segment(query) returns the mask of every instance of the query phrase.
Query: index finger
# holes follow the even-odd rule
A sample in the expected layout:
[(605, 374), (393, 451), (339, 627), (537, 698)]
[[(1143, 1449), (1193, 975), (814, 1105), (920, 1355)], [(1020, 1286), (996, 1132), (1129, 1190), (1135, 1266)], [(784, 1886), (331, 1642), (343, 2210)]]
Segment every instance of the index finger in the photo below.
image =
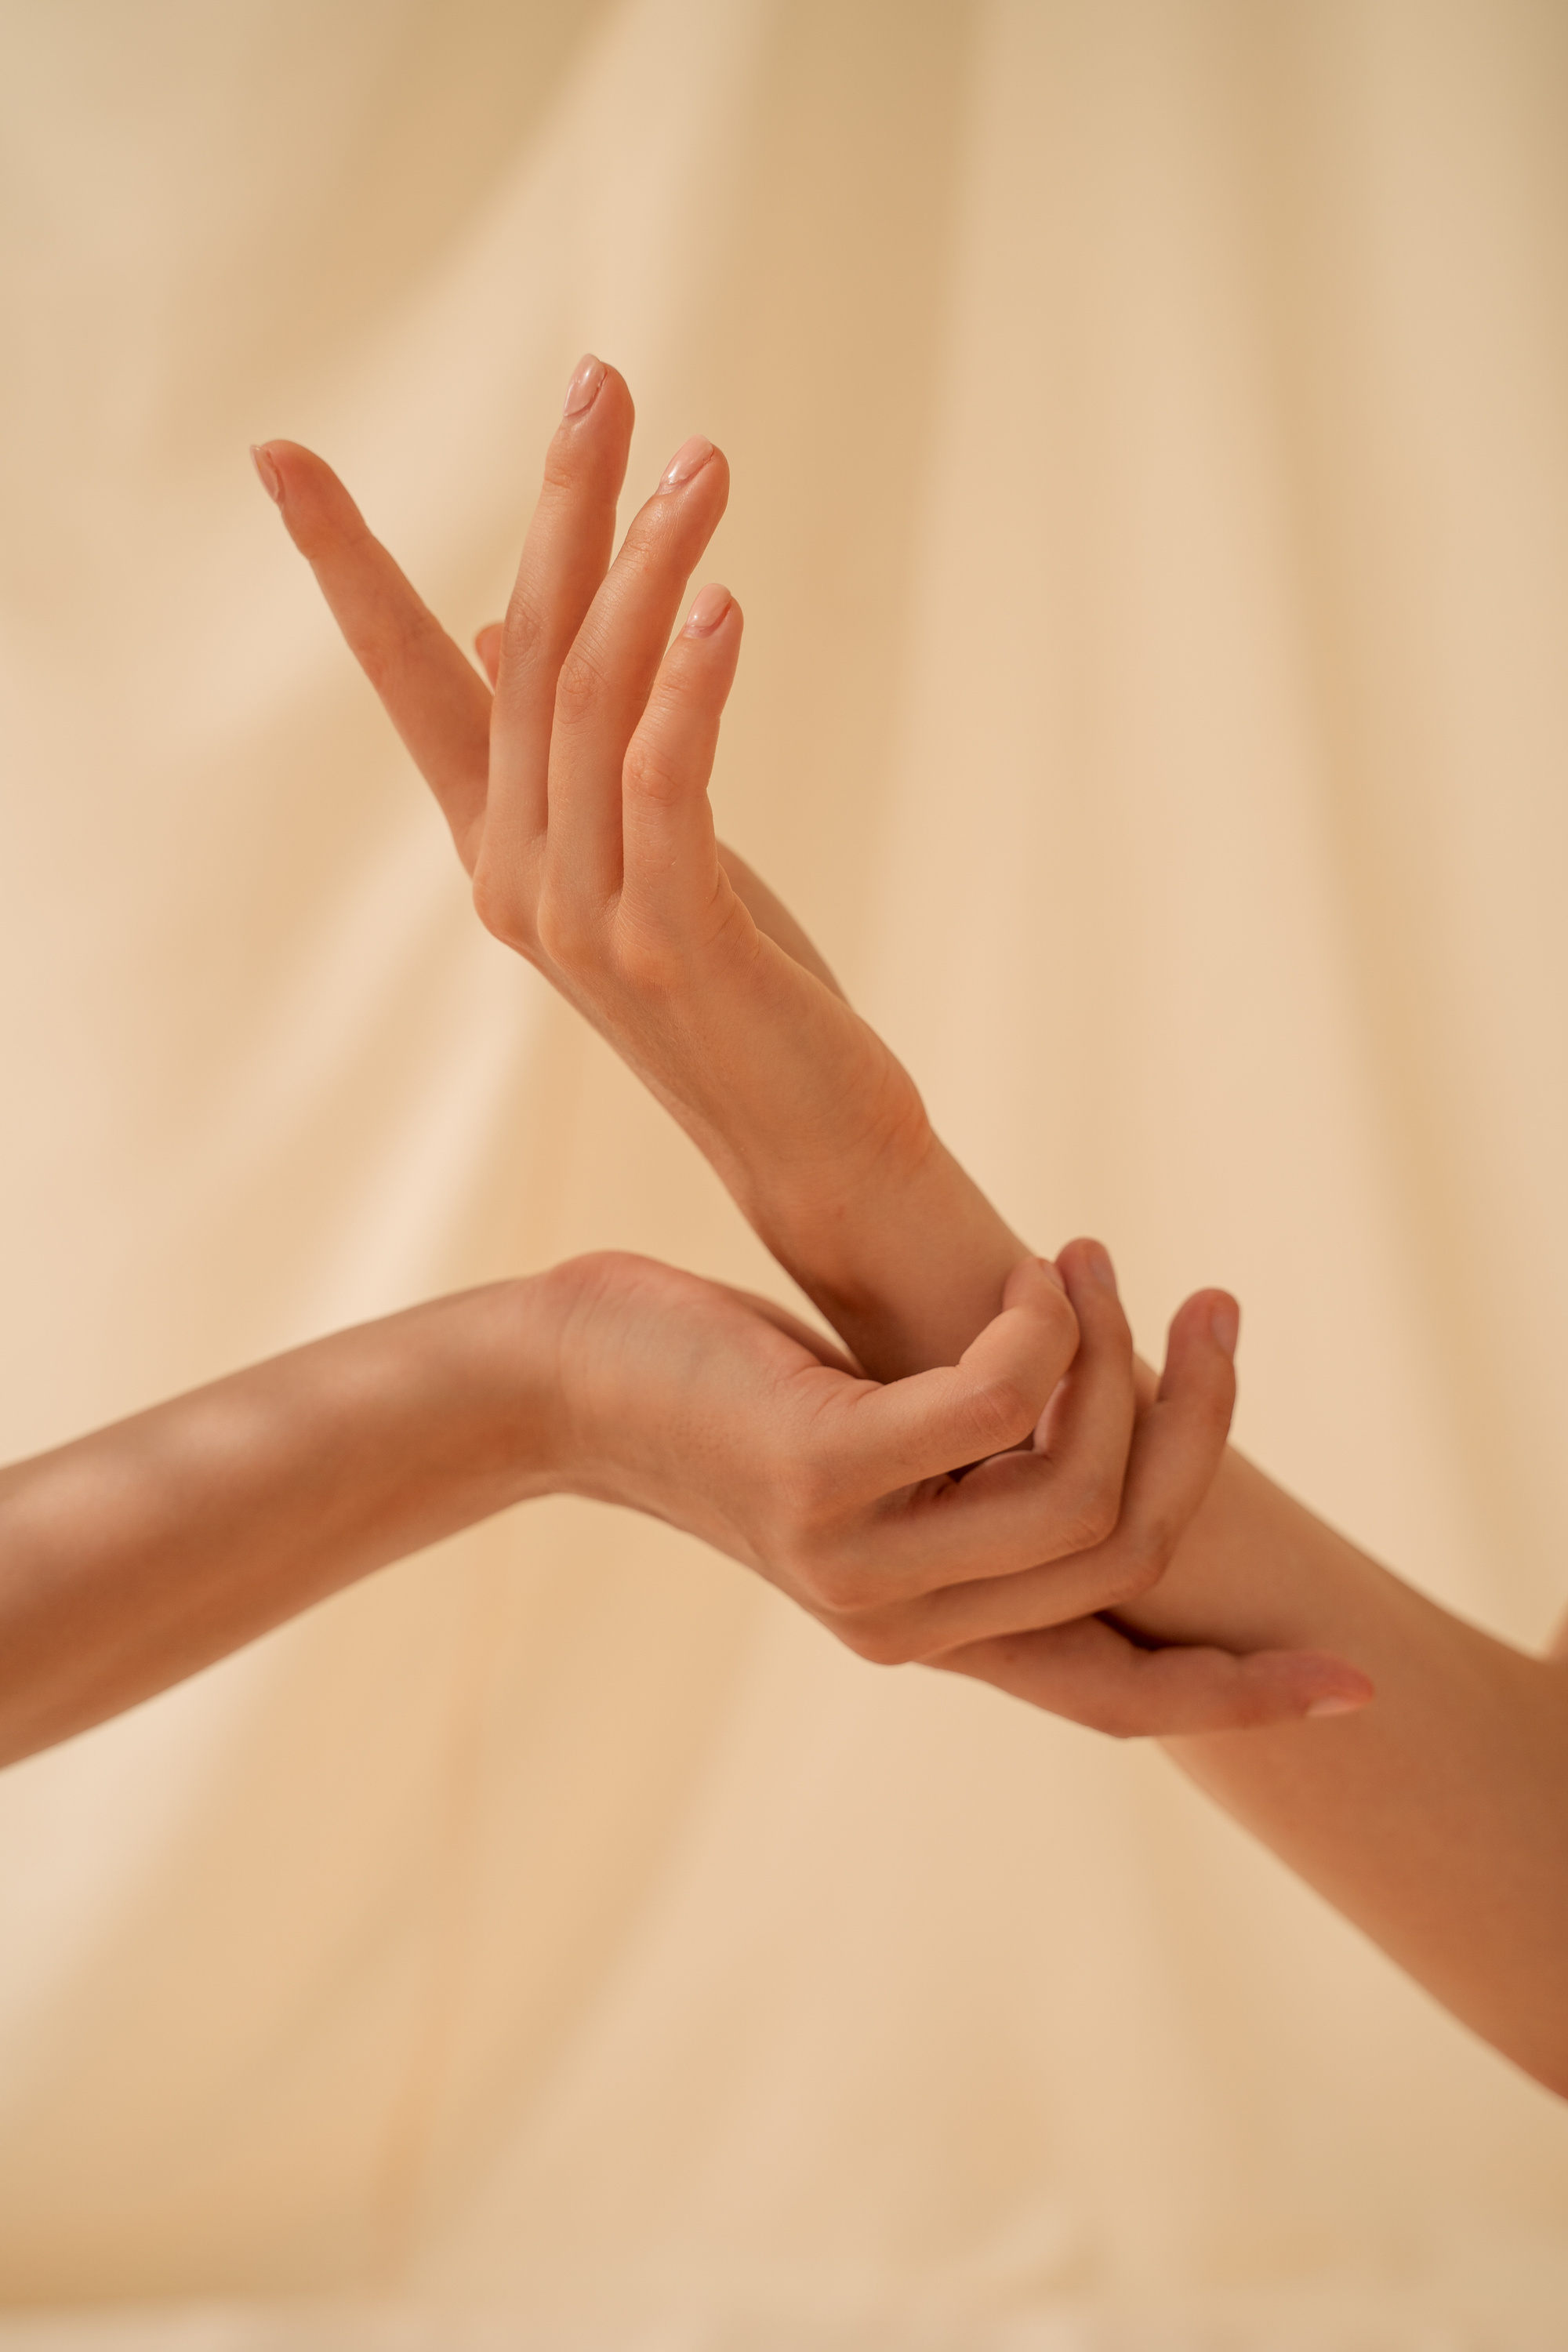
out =
[[(1234, 1322), (1219, 1325), (1235, 1306), (1225, 1293), (1199, 1293), (1175, 1317), (1161, 1397), (1141, 1413), (1129, 1453), (1087, 1459), (1075, 1474), (1070, 1456), (1058, 1466), (1037, 1453), (1008, 1454), (984, 1464), (950, 1498), (937, 1493), (940, 1544), (921, 1547), (930, 1588), (905, 1617), (904, 1633), (925, 1658), (973, 1643), (1083, 1618), (1139, 1601), (1157, 1582), (1211, 1484), (1224, 1449), (1234, 1397)], [(1083, 1354), (1091, 1354), (1104, 1336), (1085, 1315)], [(1121, 1511), (1111, 1503), (1110, 1487), (1095, 1501), (1096, 1481), (1111, 1471)], [(1086, 1495), (1104, 1527), (1077, 1518)], [(1094, 1292), (1087, 1286), (1077, 1292), (1082, 1310)], [(1027, 1562), (1018, 1555), (1021, 1542), (1033, 1548)], [(920, 1528), (920, 1505), (909, 1517)]]
[(1026, 1441), (1072, 1359), (1079, 1340), (1077, 1321), (1059, 1280), (1034, 1258), (1015, 1265), (1005, 1286), (1002, 1308), (964, 1352), (958, 1366), (921, 1371), (884, 1386), (868, 1383), (846, 1401), (843, 1421), (824, 1432), (823, 1468), (838, 1492), (853, 1493), (861, 1503), (946, 1475)]

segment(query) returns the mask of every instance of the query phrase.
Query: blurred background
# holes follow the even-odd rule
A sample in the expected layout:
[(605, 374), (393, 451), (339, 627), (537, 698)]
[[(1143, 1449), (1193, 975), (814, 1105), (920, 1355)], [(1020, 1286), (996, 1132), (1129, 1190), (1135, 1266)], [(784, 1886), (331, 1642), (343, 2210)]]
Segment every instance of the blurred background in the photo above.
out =
[[(0, 1452), (14, 1457), (351, 1319), (597, 1244), (621, 1244), (788, 1295), (702, 1163), (592, 1034), (477, 928), (443, 829), (250, 474), (247, 443), (285, 434), (321, 448), (458, 634), (499, 614), (569, 370), (590, 346), (621, 365), (640, 404), (627, 511), (693, 429), (723, 443), (735, 491), (712, 561), (749, 614), (716, 793), (721, 829), (777, 886), (921, 1080), (943, 1134), (1037, 1245), (1107, 1235), (1147, 1347), (1187, 1288), (1223, 1282), (1245, 1301), (1240, 1442), (1331, 1519), (1447, 1604), (1533, 1643), (1568, 1601), (1563, 1339), (1568, 1313), (1568, 12), (1559, 0), (83, 0), (0, 6), (2, 1085)], [(379, 1577), (177, 1692), (0, 1780), (0, 2345), (586, 2352), (1549, 2352), (1568, 2343), (1568, 2113), (1461, 2030), (1144, 1748), (1122, 1748), (946, 1677), (865, 1667), (742, 1572), (661, 1527), (567, 1500), (532, 1507)]]

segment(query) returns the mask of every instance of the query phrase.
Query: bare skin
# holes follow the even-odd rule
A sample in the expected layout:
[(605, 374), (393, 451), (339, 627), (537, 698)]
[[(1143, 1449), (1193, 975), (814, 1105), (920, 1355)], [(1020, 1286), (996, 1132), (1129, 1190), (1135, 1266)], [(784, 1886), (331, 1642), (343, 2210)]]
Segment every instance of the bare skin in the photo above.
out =
[[(682, 597), (728, 497), (727, 469), (708, 443), (688, 443), (614, 553), (616, 506), (631, 442), (631, 399), (616, 373), (590, 359), (574, 374), (505, 622), (480, 637), (494, 695), (416, 595), (327, 467), (293, 444), (268, 443), (257, 462), (350, 642), (446, 812), (484, 922), (542, 969), (605, 1033), (704, 1150), (763, 1239), (868, 1366), (885, 1375), (952, 1360), (994, 1312), (1011, 1268), (1028, 1255), (934, 1136), (910, 1078), (836, 992), (819, 958), (714, 837), (705, 791), (742, 623), (727, 590), (703, 589), (672, 641)], [(1568, 2083), (1568, 1641), (1538, 1658), (1510, 1648), (1441, 1610), (1343, 1539), (1230, 1450), (1160, 1580), (1106, 1615), (986, 1636), (928, 1659), (1114, 1733), (1163, 1732), (1184, 1769), (1493, 2045), (1562, 2095)], [(1201, 1733), (1171, 1711), (1161, 1671), (1187, 1652), (1161, 1643), (1352, 1660), (1377, 1689), (1349, 1675), (1321, 1694), (1346, 1719)]]
[[(611, 1253), (436, 1302), (305, 1347), (0, 1473), (0, 1762), (15, 1760), (151, 1696), (365, 1573), (532, 1496), (567, 1490), (646, 1511), (688, 1529), (773, 1581), (863, 1656), (893, 1663), (1021, 1624), (1061, 1622), (1150, 1586), (1215, 1474), (1233, 1405), (1234, 1301), (1201, 1293), (1176, 1318), (1160, 1402), (1138, 1405), (1131, 1339), (1104, 1251), (1084, 1243), (1064, 1252), (1062, 1274), (1026, 1259), (1010, 1274), (999, 1311), (956, 1365), (880, 1385), (781, 1308), (644, 1259)], [(1315, 1664), (1182, 1654), (1184, 1701), (1194, 1720), (1233, 1721), (1259, 1707), (1309, 1704)]]

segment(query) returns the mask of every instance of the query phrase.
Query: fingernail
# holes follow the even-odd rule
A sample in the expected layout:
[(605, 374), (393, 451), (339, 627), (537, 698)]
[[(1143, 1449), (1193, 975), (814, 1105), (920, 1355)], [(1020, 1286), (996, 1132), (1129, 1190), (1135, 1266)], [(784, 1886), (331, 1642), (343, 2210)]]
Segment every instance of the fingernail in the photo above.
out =
[(268, 496), (280, 507), (283, 499), (283, 489), (281, 478), (275, 465), (266, 448), (259, 445), (251, 445), (250, 453), (257, 474)]
[(718, 627), (730, 609), (733, 600), (730, 591), (722, 585), (712, 583), (704, 586), (695, 598), (684, 625), (684, 634), (700, 636), (710, 635)]
[(1089, 1270), (1095, 1280), (1114, 1294), (1117, 1288), (1114, 1268), (1109, 1254), (1101, 1244), (1090, 1241), (1088, 1250)]
[(1052, 1284), (1065, 1295), (1067, 1286), (1062, 1276), (1054, 1262), (1047, 1258), (1042, 1258), (1037, 1261), (1042, 1272)]
[(579, 362), (569, 383), (563, 413), (565, 417), (576, 417), (585, 413), (592, 405), (605, 379), (606, 372), (605, 363), (589, 352)]
[(684, 488), (706, 465), (714, 454), (714, 445), (703, 436), (695, 435), (681, 446), (658, 485), (658, 494), (666, 495)]
[(1308, 1718), (1319, 1719), (1357, 1712), (1367, 1703), (1364, 1699), (1337, 1695), (1326, 1695), (1310, 1703), (1305, 1712)]
[(1211, 1309), (1211, 1331), (1215, 1343), (1227, 1358), (1233, 1358), (1237, 1343), (1239, 1328), (1239, 1309), (1236, 1302), (1228, 1297), (1222, 1297), (1215, 1302)]

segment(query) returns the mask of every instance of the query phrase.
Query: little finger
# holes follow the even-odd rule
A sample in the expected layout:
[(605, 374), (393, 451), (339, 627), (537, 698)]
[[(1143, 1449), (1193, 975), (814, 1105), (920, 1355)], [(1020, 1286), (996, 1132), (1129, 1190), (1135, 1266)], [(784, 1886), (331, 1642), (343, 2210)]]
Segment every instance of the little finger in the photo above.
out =
[(1057, 1627), (981, 1643), (931, 1661), (942, 1669), (981, 1679), (1028, 1703), (1115, 1738), (1204, 1736), (1355, 1712), (1374, 1697), (1373, 1685), (1360, 1670), (1325, 1653), (1268, 1651), (1238, 1656), (1207, 1645), (1142, 1649), (1100, 1619), (1089, 1618)]
[(628, 946), (644, 957), (682, 954), (707, 945), (729, 914), (740, 908), (720, 861), (708, 791), (722, 712), (736, 671), (743, 624), (740, 607), (726, 588), (712, 584), (699, 593), (685, 625), (667, 653), (626, 755), (623, 771), (624, 879), (617, 917)]

